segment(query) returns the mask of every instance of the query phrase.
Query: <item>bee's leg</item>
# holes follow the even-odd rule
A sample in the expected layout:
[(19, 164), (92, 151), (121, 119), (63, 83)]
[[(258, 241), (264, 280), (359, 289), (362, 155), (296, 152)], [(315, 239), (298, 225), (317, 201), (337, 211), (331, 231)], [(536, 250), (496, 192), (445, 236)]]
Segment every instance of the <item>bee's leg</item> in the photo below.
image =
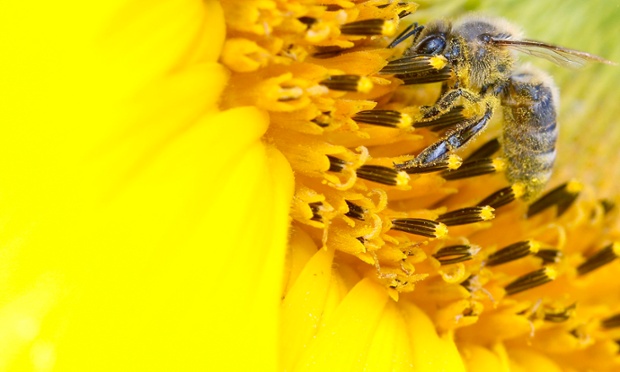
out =
[(450, 110), (455, 107), (456, 102), (459, 98), (463, 98), (470, 104), (475, 104), (480, 102), (481, 100), (480, 96), (461, 88), (449, 90), (442, 96), (439, 99), (433, 106), (423, 106), (420, 108), (421, 120), (426, 121), (436, 119)]
[(474, 118), (484, 115), (485, 107), (485, 99), (465, 89), (458, 88), (446, 91), (434, 105), (413, 108), (407, 113), (411, 116), (414, 128), (427, 128), (436, 131), (455, 127)]
[(484, 115), (466, 121), (450, 131), (440, 140), (431, 145), (425, 149), (413, 159), (404, 163), (394, 164), (395, 168), (399, 170), (404, 170), (408, 169), (433, 165), (445, 158), (448, 154), (468, 143), (473, 137), (484, 129), (492, 116), (494, 110), (494, 106), (491, 102), (487, 102)]
[(420, 33), (424, 28), (424, 26), (419, 26), (417, 22), (410, 25), (402, 32), (389, 44), (387, 48), (392, 48), (396, 46), (408, 38), (412, 36), (414, 38), (412, 42), (415, 43)]

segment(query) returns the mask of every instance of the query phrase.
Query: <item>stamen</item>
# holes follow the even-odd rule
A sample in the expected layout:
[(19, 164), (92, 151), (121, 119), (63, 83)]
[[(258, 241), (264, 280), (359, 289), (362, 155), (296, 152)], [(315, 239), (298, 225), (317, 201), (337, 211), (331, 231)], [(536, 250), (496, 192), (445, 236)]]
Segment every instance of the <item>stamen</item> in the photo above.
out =
[(493, 211), (495, 210), (489, 206), (477, 206), (475, 207), (469, 207), (460, 209), (440, 215), (436, 220), (443, 223), (448, 226), (460, 225), (491, 220), (495, 217)]
[(570, 334), (577, 339), (581, 339), (585, 336), (579, 329), (575, 328), (576, 329), (572, 329), (569, 333)]
[(394, 76), (402, 80), (404, 85), (423, 84), (429, 83), (442, 82), (448, 80), (452, 77), (452, 70), (448, 65), (440, 70), (435, 72), (429, 73), (411, 73), (395, 74)]
[(392, 225), (391, 229), (432, 238), (440, 238), (445, 236), (448, 230), (445, 224), (435, 221), (416, 218), (406, 218), (402, 219), (395, 219), (391, 221)]
[(393, 34), (396, 29), (394, 24), (392, 21), (381, 19), (369, 19), (365, 20), (357, 21), (345, 24), (339, 27), (343, 35), (356, 35), (369, 36), (380, 35), (389, 36)]
[(330, 89), (335, 90), (341, 91), (358, 92), (367, 93), (371, 90), (373, 85), (369, 78), (356, 75), (334, 75), (318, 83), (323, 85)]
[(330, 169), (329, 167), (328, 171), (335, 172), (339, 172), (343, 170), (346, 164), (347, 163), (343, 160), (329, 155), (326, 155), (329, 160), (330, 164)]
[(435, 164), (427, 165), (420, 165), (405, 169), (405, 172), (409, 174), (416, 174), (429, 173), (438, 171), (449, 170), (454, 170), (459, 168), (462, 163), (462, 159), (458, 155), (454, 154), (450, 154), (446, 159)]
[(615, 207), (615, 202), (611, 200), (607, 199), (603, 199), (599, 201), (601, 202), (600, 203), (603, 207), (604, 212), (606, 215), (610, 213)]
[(424, 28), (424, 26), (420, 26), (416, 23), (413, 23), (405, 28), (387, 47), (389, 49), (393, 48), (408, 39), (411, 39), (413, 45), (419, 35)]
[(601, 321), (601, 326), (605, 328), (615, 328), (620, 327), (620, 314), (615, 314), (617, 315), (612, 316)]
[(400, 278), (396, 277), (394, 277), (389, 285), (389, 288), (394, 289), (406, 287), (410, 284), (410, 282), (406, 280), (401, 280)]
[[(402, 2), (395, 4), (402, 9), (399, 13), (397, 17), (402, 18), (408, 15), (412, 14), (413, 10), (415, 10), (415, 6), (412, 6), (412, 3)], [(376, 5), (377, 9), (382, 9), (387, 7), (392, 4), (389, 2), (385, 4)]]
[(330, 124), (332, 120), (331, 113), (330, 111), (325, 111), (327, 112), (323, 112), (319, 115), (310, 121), (316, 124), (321, 127), (328, 127)]
[(311, 209), (313, 216), (311, 220), (319, 222), (322, 222), (322, 217), (320, 214), (320, 212), (323, 206), (322, 202), (313, 202), (315, 203), (310, 203), (308, 204)]
[(337, 56), (341, 54), (348, 49), (337, 46), (318, 46), (320, 47), (316, 47), (316, 52), (312, 54), (312, 57), (319, 59), (323, 59), (332, 58)]
[(480, 248), (476, 246), (466, 245), (455, 245), (453, 246), (443, 247), (436, 252), (433, 256), (435, 258), (439, 261), (441, 265), (445, 265), (457, 263), (466, 261), (472, 259), (474, 255), (479, 252)]
[(327, 4), (323, 6), (325, 6), (325, 10), (329, 12), (333, 12), (338, 11), (343, 9), (343, 7), (341, 5), (337, 4)]
[(349, 210), (345, 215), (351, 218), (353, 218), (364, 221), (364, 214), (367, 213), (365, 209), (347, 200), (345, 200), (346, 203), (349, 209)]
[(582, 188), (581, 183), (574, 181), (570, 181), (563, 184), (548, 192), (529, 206), (527, 213), (528, 218), (533, 216), (553, 206), (557, 206), (557, 217), (561, 216), (573, 203), (577, 198)]
[(442, 56), (435, 56), (431, 57), (418, 55), (418, 56), (400, 58), (389, 62), (380, 72), (382, 74), (408, 74), (414, 72), (417, 74), (436, 74), (443, 69), (446, 68), (447, 60)]
[(556, 270), (548, 266), (524, 275), (507, 285), (504, 289), (505, 289), (507, 295), (511, 295), (530, 289), (534, 288), (554, 280), (557, 276)]
[(456, 180), (479, 176), (481, 175), (493, 173), (500, 170), (504, 164), (503, 159), (497, 158), (494, 159), (486, 158), (482, 159), (466, 160), (458, 169), (445, 171), (440, 175), (447, 180)]
[(573, 304), (559, 311), (545, 310), (543, 320), (554, 323), (559, 323), (564, 322), (568, 320), (573, 316), (575, 308), (576, 308), (576, 304)]
[(356, 170), (357, 175), (359, 178), (383, 184), (392, 186), (396, 186), (399, 182), (399, 174), (400, 172), (392, 168), (376, 165), (363, 165)]
[(459, 168), (462, 164), (463, 162), (461, 157), (455, 154), (452, 154), (448, 156), (447, 160), (447, 164), (448, 170), (455, 170)]
[(405, 10), (401, 11), (398, 15), (399, 19), (401, 19), (413, 13), (413, 12), (408, 10)]
[(466, 158), (466, 161), (470, 161), (472, 160), (479, 159), (488, 158), (500, 150), (500, 144), (498, 138), (495, 138), (490, 140), (476, 150)]
[(409, 115), (393, 110), (365, 110), (357, 113), (351, 118), (358, 122), (393, 128), (406, 128), (411, 126), (412, 119)]
[(481, 201), (477, 206), (482, 206), (486, 205), (490, 206), (495, 209), (508, 204), (513, 201), (522, 194), (523, 188), (521, 184), (517, 184), (499, 190), (493, 193)]
[(495, 303), (495, 300), (490, 292), (483, 287), (481, 281), (481, 277), (477, 274), (472, 274), (466, 279), (460, 283), (461, 286), (471, 293), (475, 292), (480, 291), (487, 295), (491, 302)]
[(438, 118), (428, 121), (414, 123), (413, 126), (415, 128), (429, 128), (434, 131), (439, 131), (447, 128), (452, 127), (464, 122), (467, 118), (461, 113), (465, 110), (463, 106), (456, 106), (451, 110)]
[(278, 102), (287, 102), (297, 100), (301, 98), (303, 96), (304, 92), (300, 87), (292, 87), (282, 86), (279, 92)]
[(488, 256), (486, 264), (488, 266), (494, 266), (510, 262), (526, 256), (528, 255), (537, 253), (539, 250), (540, 244), (531, 240), (514, 243), (503, 248), (499, 250)]
[(469, 277), (459, 284), (462, 286), (470, 292), (472, 291), (472, 281), (475, 277), (474, 273), (473, 275), (472, 273)]
[(302, 16), (303, 17), (299, 17), (298, 20), (299, 21), (304, 24), (309, 28), (318, 21), (317, 20), (317, 19), (312, 17)]
[(543, 265), (551, 264), (560, 262), (563, 257), (563, 256), (562, 252), (556, 249), (540, 249), (535, 255), (543, 260)]
[(579, 275), (584, 275), (609, 263), (613, 261), (620, 256), (620, 242), (615, 242), (600, 250), (587, 259), (584, 263), (581, 264), (577, 269)]

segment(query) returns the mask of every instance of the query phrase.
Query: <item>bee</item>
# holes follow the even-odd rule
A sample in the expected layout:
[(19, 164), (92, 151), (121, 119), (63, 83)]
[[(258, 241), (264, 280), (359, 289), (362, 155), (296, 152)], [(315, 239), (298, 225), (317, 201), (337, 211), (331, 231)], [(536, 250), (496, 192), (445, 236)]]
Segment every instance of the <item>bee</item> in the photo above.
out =
[[(614, 63), (591, 54), (524, 38), (519, 29), (504, 19), (469, 14), (452, 23), (443, 19), (423, 26), (414, 24), (393, 41), (390, 48), (409, 38), (413, 38), (412, 44), (399, 59), (390, 62), (381, 72), (395, 75), (406, 84), (443, 82), (442, 93), (434, 105), (420, 107), (413, 120), (418, 122), (431, 121), (441, 122), (442, 118), (460, 115), (459, 124), (448, 130), (442, 138), (405, 163), (395, 164), (396, 169), (406, 170), (411, 168), (433, 166), (444, 160), (449, 154), (465, 145), (486, 127), (494, 113), (501, 107), (504, 121), (500, 141), (506, 164), (506, 178), (512, 184), (520, 183), (523, 187), (524, 193), (521, 198), (526, 201), (533, 199), (543, 190), (551, 176), (556, 155), (557, 125), (558, 92), (552, 79), (548, 74), (530, 65), (519, 66), (516, 62), (516, 51), (547, 59), (562, 66), (579, 67), (587, 62)], [(470, 115), (461, 115), (465, 108)]]

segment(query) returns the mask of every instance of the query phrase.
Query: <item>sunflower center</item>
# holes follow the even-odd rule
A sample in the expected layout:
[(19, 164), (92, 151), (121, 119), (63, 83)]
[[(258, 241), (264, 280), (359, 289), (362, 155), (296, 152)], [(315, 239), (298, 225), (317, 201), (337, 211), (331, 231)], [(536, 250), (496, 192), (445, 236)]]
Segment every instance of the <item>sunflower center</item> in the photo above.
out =
[[(295, 172), (296, 189), (291, 212), (293, 230), (306, 233), (319, 248), (336, 250), (335, 261), (381, 284), (395, 301), (412, 301), (434, 319), (440, 331), (454, 331), (458, 341), (485, 345), (499, 341), (545, 349), (550, 335), (561, 334), (579, 341), (572, 343), (570, 350), (583, 350), (594, 342), (611, 343), (615, 337), (609, 330), (617, 327), (617, 315), (599, 311), (600, 301), (587, 288), (611, 288), (601, 282), (605, 271), (618, 266), (619, 242), (606, 233), (613, 209), (605, 200), (577, 200), (583, 185), (576, 181), (565, 182), (529, 205), (522, 200), (528, 187), (520, 182), (510, 184), (505, 177), (506, 163), (497, 134), (502, 119), (490, 114), (486, 102), (476, 107), (457, 105), (444, 112), (435, 104), (442, 90), (437, 77), (445, 78), (447, 61), (444, 57), (398, 59), (409, 45), (407, 39), (390, 48), (396, 32), (416, 7), (413, 3), (388, 1), (351, 2), (333, 1), (326, 5), (312, 5), (307, 2), (261, 2), (257, 9), (243, 10), (240, 2), (224, 2), (229, 34), (221, 61), (233, 72), (222, 102), (223, 108), (252, 104), (269, 112), (271, 124), (265, 139), (285, 155)], [(436, 141), (458, 127), (478, 125), (474, 119), (482, 114), (490, 128), (460, 151), (450, 151), (435, 161), (417, 164), (412, 158), (422, 153), (430, 158), (445, 150)], [(414, 77), (406, 73), (415, 67), (416, 71), (432, 71), (426, 75)]]

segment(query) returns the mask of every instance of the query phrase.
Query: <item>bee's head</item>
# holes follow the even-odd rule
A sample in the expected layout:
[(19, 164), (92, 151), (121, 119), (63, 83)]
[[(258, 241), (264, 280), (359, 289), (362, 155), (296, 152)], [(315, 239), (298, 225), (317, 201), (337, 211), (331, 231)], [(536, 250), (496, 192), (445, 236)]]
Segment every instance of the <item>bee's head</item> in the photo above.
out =
[(464, 48), (463, 58), (467, 67), (467, 78), (471, 87), (478, 88), (491, 85), (507, 79), (511, 72), (514, 62), (514, 56), (512, 51), (493, 42), (498, 39), (515, 39), (521, 37), (521, 32), (514, 26), (503, 19), (486, 17), (473, 14), (461, 18), (453, 24), (452, 32), (455, 37), (461, 38)]
[(510, 74), (514, 59), (511, 51), (493, 43), (490, 39), (507, 39), (519, 37), (520, 33), (514, 26), (503, 20), (473, 15), (469, 15), (458, 20), (454, 23), (442, 20), (429, 23), (420, 34), (415, 43), (408, 51), (406, 55), (442, 55), (446, 57), (452, 69), (458, 77), (462, 84), (474, 89), (478, 89), (506, 79)]
[(451, 25), (448, 21), (436, 21), (426, 25), (419, 36), (418, 36), (414, 45), (407, 51), (406, 55), (443, 55), (448, 47), (448, 38), (450, 33)]

